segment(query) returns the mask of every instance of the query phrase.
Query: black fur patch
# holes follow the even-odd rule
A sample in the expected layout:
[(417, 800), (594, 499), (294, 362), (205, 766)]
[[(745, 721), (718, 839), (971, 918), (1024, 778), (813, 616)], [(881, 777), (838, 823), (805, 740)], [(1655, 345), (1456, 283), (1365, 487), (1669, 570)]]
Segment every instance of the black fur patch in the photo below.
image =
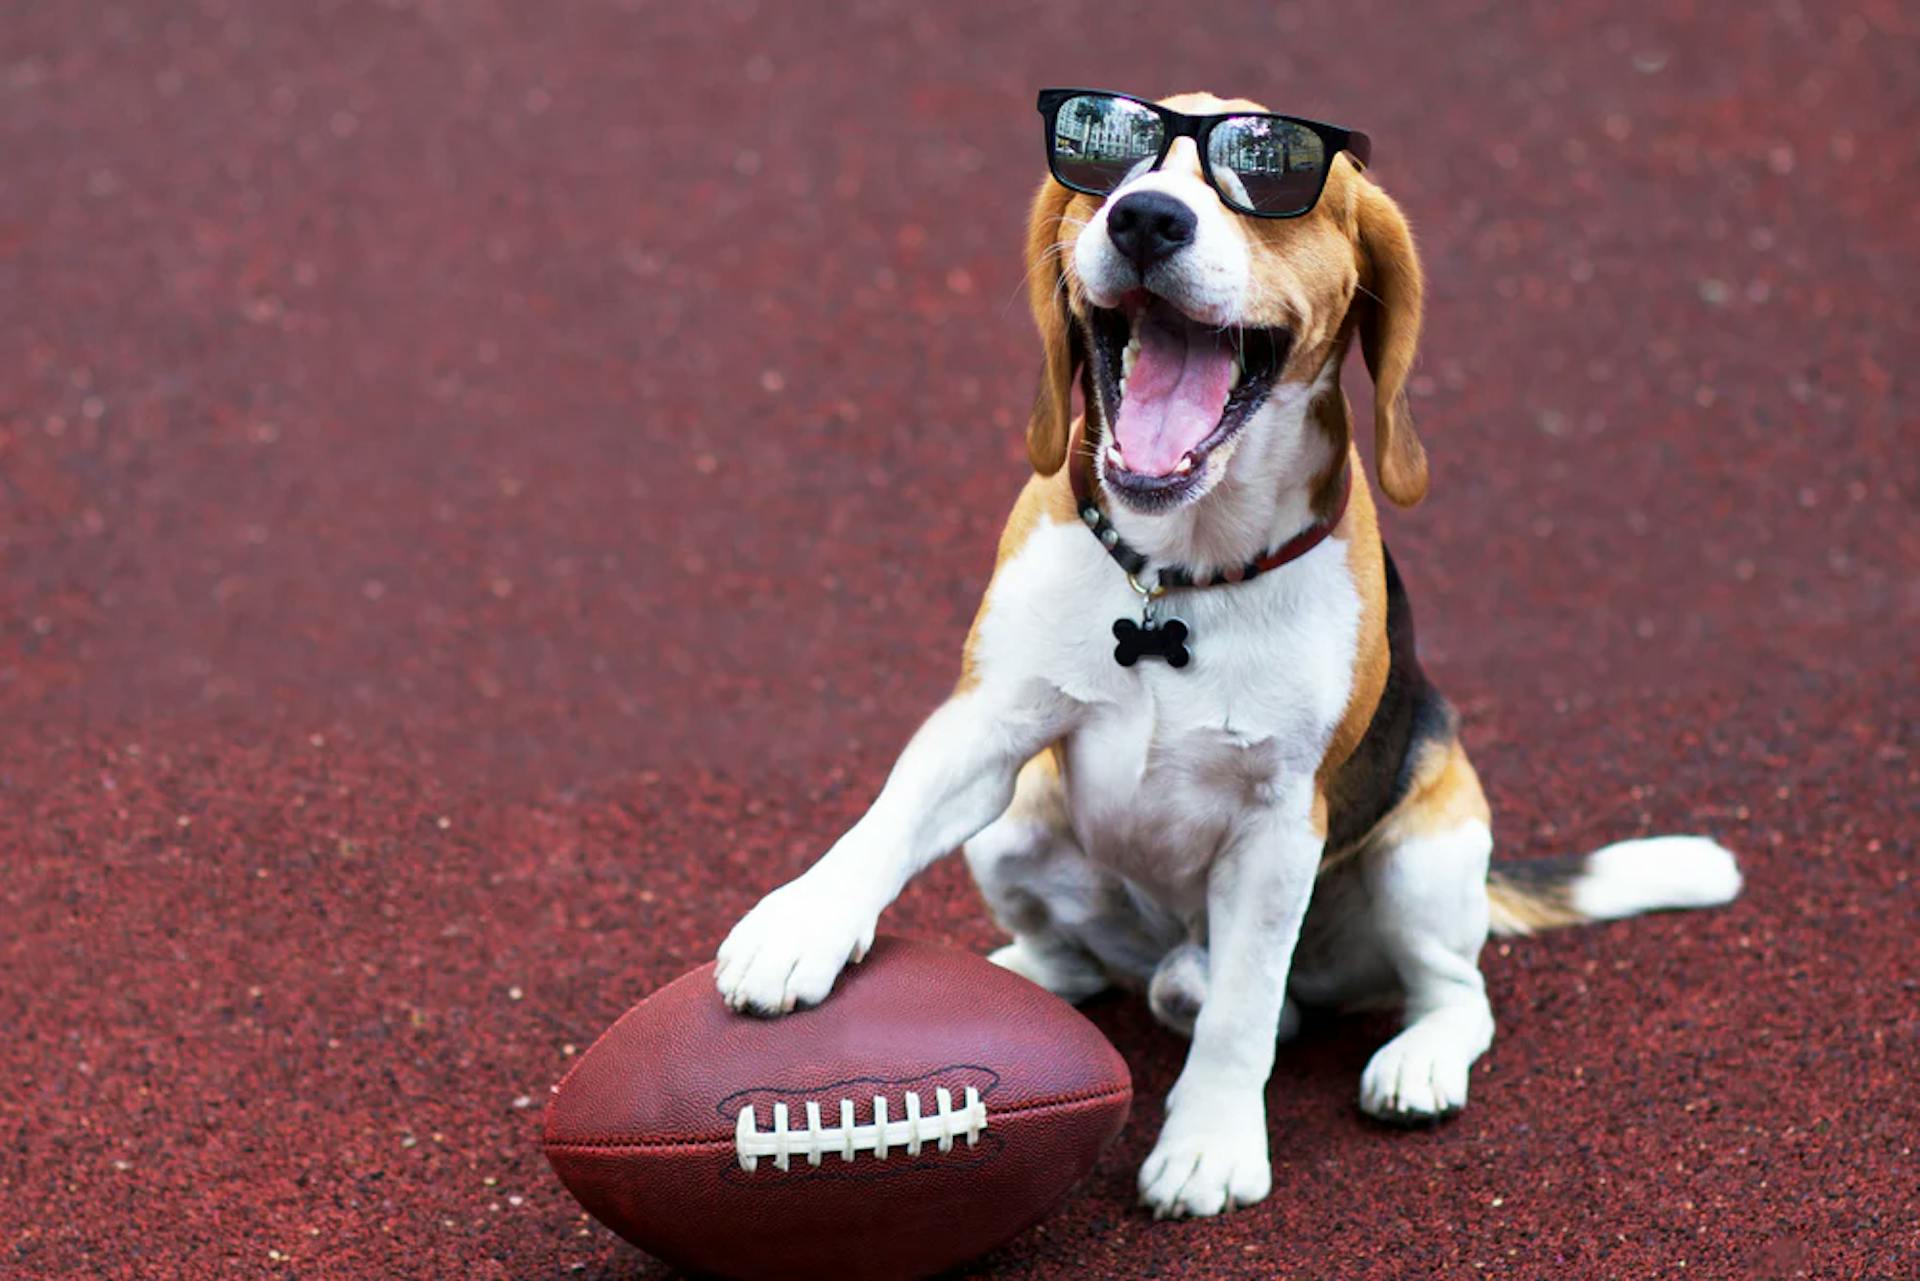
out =
[(1587, 855), (1559, 855), (1539, 858), (1500, 862), (1496, 870), (1501, 880), (1519, 892), (1566, 910), (1572, 911), (1571, 890), (1573, 883), (1584, 874)]

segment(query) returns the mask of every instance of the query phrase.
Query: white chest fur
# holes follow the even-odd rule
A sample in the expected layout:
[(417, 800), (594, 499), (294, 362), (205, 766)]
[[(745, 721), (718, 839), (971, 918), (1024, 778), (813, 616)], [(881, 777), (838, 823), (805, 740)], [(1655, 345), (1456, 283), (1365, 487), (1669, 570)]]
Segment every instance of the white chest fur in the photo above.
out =
[(1084, 850), (1179, 911), (1201, 890), (1208, 864), (1251, 812), (1258, 811), (1289, 782), (1313, 775), (1348, 704), (1361, 612), (1341, 538), (1330, 538), (1301, 559), (1243, 584), (1174, 592), (1160, 602), (1161, 617), (1181, 617), (1192, 629), (1190, 666), (1176, 670), (1151, 657), (1127, 669), (1114, 662), (1113, 620), (1139, 617), (1139, 602), (1123, 574), (1083, 527), (1042, 525), (996, 575), (979, 638), (978, 661), (996, 682), (1041, 683), (1073, 700), (1082, 711), (1065, 742), (1069, 807)]

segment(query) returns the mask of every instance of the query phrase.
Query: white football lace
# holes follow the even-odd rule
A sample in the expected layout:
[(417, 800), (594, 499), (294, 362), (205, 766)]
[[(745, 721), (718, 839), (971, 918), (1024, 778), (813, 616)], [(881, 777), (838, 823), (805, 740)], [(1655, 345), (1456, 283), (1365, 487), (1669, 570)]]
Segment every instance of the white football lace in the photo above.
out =
[(811, 1166), (819, 1166), (825, 1154), (837, 1152), (844, 1161), (851, 1161), (857, 1152), (871, 1152), (883, 1162), (893, 1147), (903, 1147), (909, 1157), (919, 1156), (923, 1144), (933, 1140), (941, 1152), (951, 1151), (955, 1137), (963, 1137), (970, 1148), (989, 1124), (987, 1110), (976, 1088), (966, 1087), (963, 1106), (956, 1112), (949, 1089), (936, 1088), (936, 1111), (923, 1115), (918, 1091), (903, 1093), (905, 1117), (889, 1122), (887, 1098), (873, 1095), (873, 1124), (856, 1125), (854, 1099), (838, 1100), (839, 1126), (823, 1127), (820, 1102), (806, 1101), (806, 1128), (790, 1129), (787, 1104), (772, 1103), (772, 1129), (761, 1132), (751, 1103), (741, 1108), (736, 1127), (736, 1149), (741, 1167), (751, 1173), (762, 1158), (770, 1158), (778, 1170), (788, 1170), (792, 1157), (804, 1155)]

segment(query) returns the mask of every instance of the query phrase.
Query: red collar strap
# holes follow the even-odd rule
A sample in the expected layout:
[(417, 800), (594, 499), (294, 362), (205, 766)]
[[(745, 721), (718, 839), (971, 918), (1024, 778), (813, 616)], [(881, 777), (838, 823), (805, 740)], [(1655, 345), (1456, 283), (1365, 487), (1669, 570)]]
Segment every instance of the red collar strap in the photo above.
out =
[[(1351, 469), (1343, 463), (1338, 496), (1331, 512), (1274, 549), (1240, 566), (1197, 577), (1184, 567), (1169, 564), (1158, 567), (1154, 589), (1206, 587), (1245, 581), (1302, 557), (1333, 533), (1344, 516), (1352, 488)], [(1076, 421), (1069, 444), (1069, 479), (1077, 513), (1114, 560), (1135, 582), (1149, 566), (1149, 559), (1125, 542), (1102, 510), (1093, 492), (1093, 447), (1085, 441), (1082, 422)]]

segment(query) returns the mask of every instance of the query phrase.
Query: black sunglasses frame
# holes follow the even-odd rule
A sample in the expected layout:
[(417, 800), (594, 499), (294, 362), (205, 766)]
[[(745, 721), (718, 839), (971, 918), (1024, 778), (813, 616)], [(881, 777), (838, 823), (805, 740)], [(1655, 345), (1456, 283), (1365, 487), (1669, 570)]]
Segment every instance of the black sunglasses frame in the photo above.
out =
[[(1131, 102), (1154, 113), (1162, 120), (1164, 137), (1150, 171), (1159, 170), (1177, 138), (1193, 138), (1205, 180), (1227, 207), (1250, 217), (1280, 219), (1304, 216), (1318, 204), (1336, 153), (1345, 151), (1364, 169), (1370, 164), (1371, 142), (1368, 134), (1302, 118), (1271, 113), (1237, 112), (1203, 116), (1188, 115), (1131, 95), (1103, 90), (1079, 88), (1050, 88), (1039, 91), (1037, 107), (1043, 118), (1045, 144), (1051, 177), (1065, 188), (1091, 195), (1108, 195), (1114, 188), (1101, 189), (1078, 184), (1063, 177), (1057, 164), (1055, 144), (1058, 112), (1067, 101), (1079, 97), (1103, 97)], [(1266, 118), (1305, 128), (1319, 138), (1325, 158), (1312, 199), (1296, 210), (1275, 212), (1250, 208), (1236, 201), (1215, 177), (1209, 159), (1208, 138), (1214, 128), (1225, 121)]]

